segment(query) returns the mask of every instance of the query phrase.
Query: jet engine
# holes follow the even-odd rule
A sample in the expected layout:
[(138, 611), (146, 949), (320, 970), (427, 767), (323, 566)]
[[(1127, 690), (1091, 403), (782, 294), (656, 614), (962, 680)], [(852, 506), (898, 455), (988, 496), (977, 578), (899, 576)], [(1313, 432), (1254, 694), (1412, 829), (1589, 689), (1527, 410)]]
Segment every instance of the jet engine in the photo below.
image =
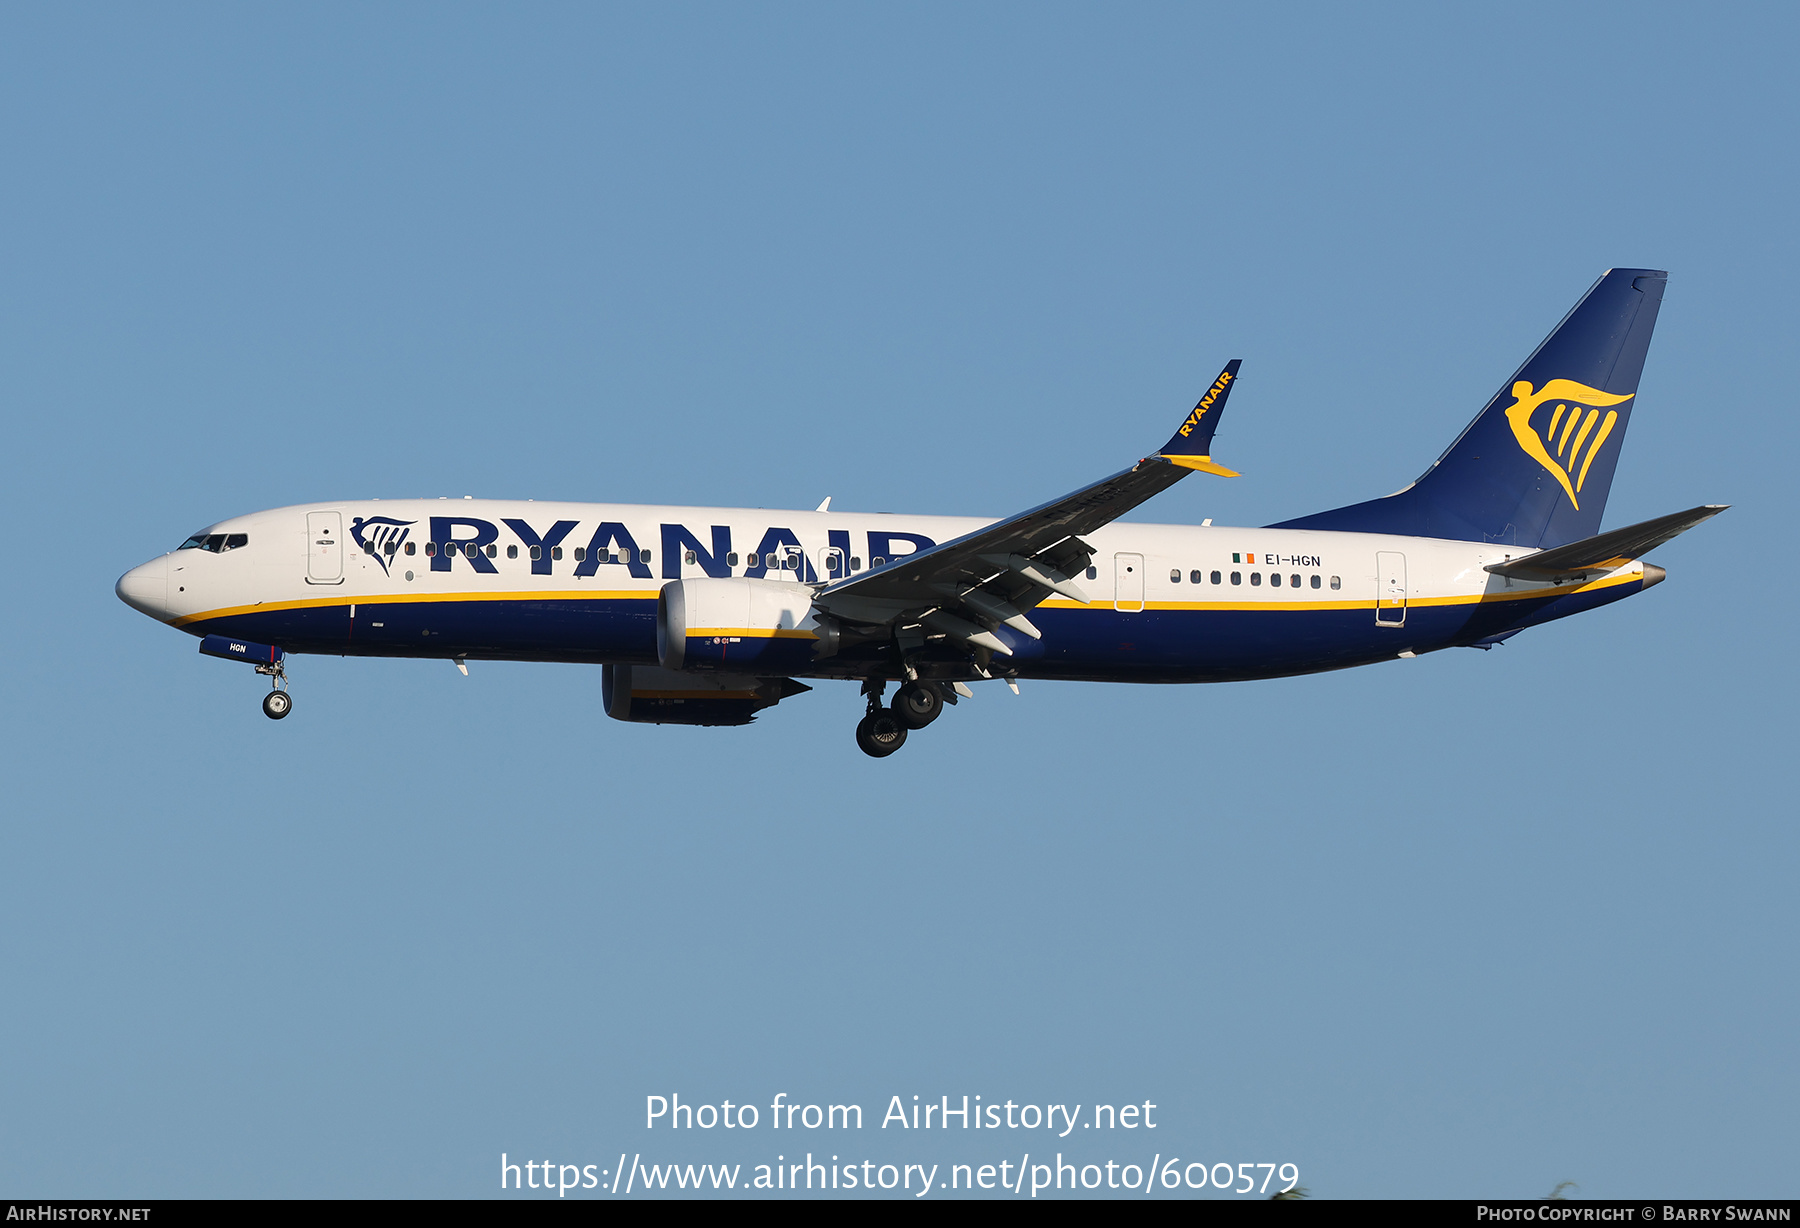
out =
[(698, 578), (670, 582), (660, 590), (657, 624), (658, 659), (665, 671), (726, 671), (764, 675), (802, 671), (812, 662), (835, 652), (838, 634), (836, 622), (813, 609), (814, 589), (804, 584), (748, 578)]
[(790, 678), (770, 678), (712, 673), (707, 675), (679, 674), (653, 667), (609, 664), (602, 668), (603, 702), (608, 716), (627, 722), (713, 726), (744, 725), (754, 720), (757, 712), (787, 697), (812, 689)]

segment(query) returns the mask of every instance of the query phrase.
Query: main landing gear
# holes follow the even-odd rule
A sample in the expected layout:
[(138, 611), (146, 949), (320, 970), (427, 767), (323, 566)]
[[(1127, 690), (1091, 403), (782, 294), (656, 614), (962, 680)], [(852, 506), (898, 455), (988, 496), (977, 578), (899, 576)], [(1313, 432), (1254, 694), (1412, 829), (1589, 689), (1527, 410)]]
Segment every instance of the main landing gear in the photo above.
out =
[(881, 697), (885, 688), (885, 681), (872, 679), (864, 682), (863, 693), (869, 697), (866, 716), (856, 726), (856, 738), (859, 748), (872, 757), (881, 758), (892, 754), (904, 744), (908, 729), (896, 712), (882, 706)]
[(896, 717), (909, 729), (922, 729), (934, 721), (942, 713), (944, 705), (943, 693), (939, 686), (931, 682), (910, 681), (900, 687), (890, 705)]
[(938, 684), (924, 681), (909, 681), (899, 688), (888, 707), (880, 703), (886, 684), (881, 680), (871, 679), (864, 682), (863, 693), (868, 696), (867, 713), (855, 728), (858, 747), (873, 758), (887, 757), (904, 745), (909, 730), (923, 729), (941, 715), (945, 703), (944, 692)]
[(271, 676), (272, 690), (262, 700), (262, 710), (270, 719), (279, 720), (288, 715), (292, 708), (293, 702), (286, 688), (287, 682), (283, 664), (279, 662), (272, 665), (260, 664), (256, 666), (256, 673)]

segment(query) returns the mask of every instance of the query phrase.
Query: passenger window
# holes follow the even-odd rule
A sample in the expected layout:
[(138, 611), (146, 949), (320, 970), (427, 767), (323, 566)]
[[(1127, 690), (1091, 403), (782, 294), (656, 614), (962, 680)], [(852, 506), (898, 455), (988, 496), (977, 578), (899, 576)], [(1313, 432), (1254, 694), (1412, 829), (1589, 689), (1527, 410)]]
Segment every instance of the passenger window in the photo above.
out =
[(437, 543), (428, 541), (425, 547), (425, 553), (427, 557), (435, 557), (437, 550)]
[(574, 547), (574, 560), (578, 562), (585, 561), (585, 547)]
[(1334, 575), (1330, 577), (1330, 588), (1333, 590), (1339, 590), (1341, 587), (1341, 582), (1340, 577)]
[(416, 551), (416, 543), (409, 541), (405, 544), (404, 551), (407, 556), (413, 556)]
[(734, 568), (738, 566), (739, 562), (739, 556), (737, 552), (729, 552), (726, 559), (728, 567)]
[(1177, 569), (1172, 569), (1170, 573), (1170, 579), (1172, 583), (1179, 583), (1181, 580), (1181, 572)]
[(232, 549), (241, 548), (247, 546), (247, 534), (232, 534), (227, 537), (225, 544), (225, 549)]
[(515, 544), (509, 544), (507, 548), (507, 556), (509, 560), (518, 559), (518, 546)]
[(541, 545), (532, 545), (529, 549), (529, 556), (532, 561), (539, 561), (542, 557), (542, 549)]
[(1252, 572), (1250, 576), (1250, 582), (1252, 586), (1260, 586), (1262, 581), (1262, 577), (1260, 572)]
[(464, 548), (465, 556), (471, 559), (478, 557), (481, 552), (480, 548), (475, 542), (468, 542)]
[(872, 561), (872, 566), (878, 568), (886, 564), (886, 558), (879, 556), (875, 556)]
[(1311, 576), (1311, 587), (1316, 590), (1320, 588), (1322, 583), (1321, 578), (1317, 573)]
[(652, 560), (652, 551), (648, 549), (644, 549), (639, 552), (639, 562), (643, 564), (649, 564)]
[(390, 540), (383, 545), (383, 553), (389, 557), (393, 557), (397, 550), (397, 543)]
[(1198, 570), (1192, 570), (1189, 574), (1190, 583), (1199, 584), (1203, 583), (1204, 575), (1202, 571)]
[(1086, 578), (1090, 580), (1098, 580), (1098, 572), (1097, 567), (1089, 566), (1086, 570)]
[[(490, 543), (486, 548), (485, 552), (488, 558), (495, 558), (497, 554), (497, 546)], [(516, 555), (516, 546), (514, 549)]]
[(563, 557), (563, 548), (560, 546), (553, 546), (551, 552), (551, 557), (553, 561), (560, 561)]
[(692, 565), (696, 564), (697, 558), (695, 551), (691, 550), (686, 550), (684, 557), (685, 564)]
[(1230, 581), (1232, 585), (1241, 585), (1242, 581), (1242, 573), (1235, 571), (1230, 574)]
[(862, 563), (860, 557), (856, 556), (852, 556), (850, 563), (851, 572), (861, 571)]
[(1280, 587), (1282, 583), (1282, 576), (1278, 573), (1273, 573), (1270, 578), (1271, 587)]
[(1294, 588), (1300, 588), (1302, 583), (1302, 578), (1299, 574), (1290, 575), (1290, 586)]
[(1222, 580), (1221, 573), (1215, 570), (1211, 572), (1210, 578), (1210, 582), (1215, 585), (1221, 584)]
[(755, 568), (759, 566), (759, 553), (752, 552), (746, 556), (748, 567)]

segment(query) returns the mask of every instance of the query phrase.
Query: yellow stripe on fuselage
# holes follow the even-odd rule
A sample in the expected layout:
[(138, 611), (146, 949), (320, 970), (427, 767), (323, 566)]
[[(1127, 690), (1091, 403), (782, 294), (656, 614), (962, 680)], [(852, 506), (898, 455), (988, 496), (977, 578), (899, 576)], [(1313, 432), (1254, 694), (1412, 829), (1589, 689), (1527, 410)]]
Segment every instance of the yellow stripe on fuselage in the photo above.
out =
[(807, 630), (797, 629), (738, 628), (690, 628), (685, 631), (686, 638), (795, 638), (818, 639), (817, 633)]

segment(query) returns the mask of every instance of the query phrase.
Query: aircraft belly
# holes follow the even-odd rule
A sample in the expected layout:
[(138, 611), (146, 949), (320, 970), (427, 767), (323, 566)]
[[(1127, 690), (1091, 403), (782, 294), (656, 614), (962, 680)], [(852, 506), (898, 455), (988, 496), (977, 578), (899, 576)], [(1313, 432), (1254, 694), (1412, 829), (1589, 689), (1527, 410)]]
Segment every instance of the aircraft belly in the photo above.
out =
[(1396, 629), (1375, 626), (1371, 609), (1297, 610), (1148, 610), (1141, 613), (1058, 610), (1044, 613), (1045, 650), (1030, 674), (1139, 681), (1220, 681), (1332, 670), (1440, 645), (1455, 635), (1467, 618), (1467, 609), (1451, 607), (1421, 614), (1411, 627)]
[(653, 594), (649, 599), (635, 598), (418, 601), (396, 602), (360, 601), (352, 605), (242, 612), (191, 624), (184, 629), (196, 634), (226, 634), (280, 645), (289, 652), (408, 657), (502, 659), (561, 662), (655, 663), (655, 602)]

